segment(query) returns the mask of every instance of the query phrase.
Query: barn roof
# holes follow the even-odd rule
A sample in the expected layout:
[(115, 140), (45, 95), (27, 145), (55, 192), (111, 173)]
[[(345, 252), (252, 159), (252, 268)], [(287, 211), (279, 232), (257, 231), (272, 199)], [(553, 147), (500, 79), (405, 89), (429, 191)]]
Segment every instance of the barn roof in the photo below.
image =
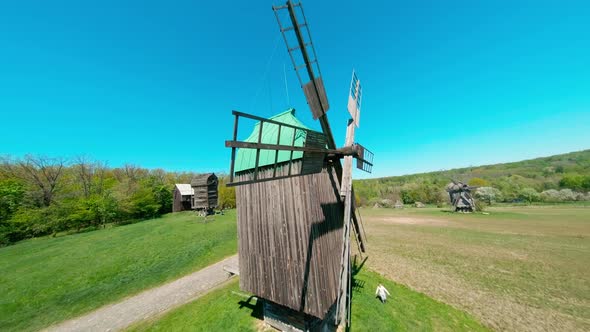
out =
[(175, 184), (176, 188), (178, 188), (178, 189), (182, 196), (186, 195), (193, 195), (194, 193), (194, 191), (190, 184)]
[(209, 184), (212, 181), (217, 179), (217, 176), (213, 173), (203, 173), (205, 174), (200, 174), (195, 176), (191, 181), (190, 187), (191, 186), (205, 186)]
[[(256, 158), (256, 150), (252, 149), (239, 149), (236, 158), (234, 171), (238, 172), (255, 168)], [(291, 108), (286, 111), (269, 118), (275, 121), (303, 128), (308, 129), (302, 122), (295, 117), (295, 109)], [(270, 144), (276, 144), (278, 135), (278, 125), (269, 123), (264, 123), (262, 130), (262, 136), (261, 143)], [(259, 166), (265, 166), (274, 164), (276, 151), (272, 150), (260, 150)], [(281, 127), (281, 136), (279, 142), (282, 145), (291, 145), (294, 132), (294, 128)], [(256, 122), (252, 132), (245, 142), (257, 143), (258, 139), (260, 122)], [(294, 145), (300, 147), (304, 146), (305, 138), (305, 132), (302, 130), (297, 130)], [(289, 161), (290, 157), (290, 151), (278, 151), (278, 163)], [(302, 151), (294, 151), (292, 160), (300, 159), (304, 156)]]

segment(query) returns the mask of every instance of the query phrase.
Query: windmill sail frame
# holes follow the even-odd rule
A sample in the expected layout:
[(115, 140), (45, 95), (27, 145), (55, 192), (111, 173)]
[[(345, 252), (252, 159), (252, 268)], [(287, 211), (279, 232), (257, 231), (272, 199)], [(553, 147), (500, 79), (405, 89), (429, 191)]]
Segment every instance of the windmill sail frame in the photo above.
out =
[[(265, 306), (290, 308), (306, 321), (310, 315), (326, 322), (350, 325), (350, 313), (352, 278), (351, 253), (351, 236), (355, 238), (361, 253), (365, 253), (364, 227), (356, 211), (352, 181), (353, 158), (357, 159), (356, 167), (371, 173), (373, 164), (373, 155), (369, 150), (354, 142), (354, 129), (359, 126), (362, 95), (361, 83), (353, 72), (349, 100), (349, 110), (352, 118), (349, 122), (345, 147), (337, 148), (327, 116), (329, 104), (308, 23), (301, 4), (288, 0), (285, 5), (272, 7), (294, 68), (313, 117), (320, 122), (322, 132), (234, 111), (234, 127), (232, 140), (226, 141), (225, 146), (232, 149), (229, 186), (237, 186), (236, 191), (241, 268), (244, 272), (239, 287), (265, 300)], [(241, 117), (256, 121), (255, 129), (245, 142), (238, 140), (238, 124)], [(283, 10), (287, 11), (291, 26), (283, 25), (279, 14)], [(291, 45), (286, 34), (294, 34), (298, 45)], [(301, 133), (305, 137), (295, 144), (297, 134)], [(267, 136), (262, 131), (272, 125)], [(236, 157), (239, 153), (240, 162), (236, 169)]]

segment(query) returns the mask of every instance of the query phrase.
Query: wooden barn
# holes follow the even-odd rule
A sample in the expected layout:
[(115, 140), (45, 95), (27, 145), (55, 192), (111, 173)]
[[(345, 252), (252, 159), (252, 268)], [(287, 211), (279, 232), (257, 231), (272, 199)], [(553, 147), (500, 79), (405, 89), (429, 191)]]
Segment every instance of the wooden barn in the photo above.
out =
[[(331, 162), (325, 161), (320, 163), (321, 172), (306, 174), (302, 152), (246, 149), (239, 149), (235, 159), (235, 181), (240, 182), (253, 180), (256, 172), (258, 181), (265, 178), (278, 178), (277, 180), (238, 185), (236, 189), (239, 241), (240, 285), (242, 289), (274, 303), (322, 319), (335, 304), (338, 292), (343, 240), (343, 203), (339, 194), (340, 183)], [(279, 143), (302, 147), (308, 144), (311, 132), (265, 122), (260, 132), (260, 121), (245, 142), (256, 142), (260, 135), (262, 143)], [(296, 118), (294, 108), (268, 119), (303, 129), (308, 129)], [(256, 165), (256, 153), (260, 156)]]
[(173, 212), (178, 212), (192, 209), (192, 201), (194, 193), (192, 188), (190, 184), (176, 184), (173, 193), (173, 201), (172, 208)]
[(212, 211), (218, 204), (218, 177), (213, 173), (207, 173), (196, 176), (192, 179), (190, 184), (176, 184), (173, 193), (173, 212), (178, 212), (188, 210)]

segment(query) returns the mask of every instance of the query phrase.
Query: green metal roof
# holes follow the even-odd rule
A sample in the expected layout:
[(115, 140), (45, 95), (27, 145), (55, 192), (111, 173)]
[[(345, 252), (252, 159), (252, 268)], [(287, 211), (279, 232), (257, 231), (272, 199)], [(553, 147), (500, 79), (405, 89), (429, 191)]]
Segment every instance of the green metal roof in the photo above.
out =
[[(241, 148), (237, 152), (234, 169), (235, 173), (255, 168), (256, 156), (256, 150)], [(295, 109), (291, 108), (270, 118), (275, 121), (307, 129), (309, 129), (295, 117)], [(278, 131), (279, 125), (268, 123), (264, 123), (262, 130), (262, 134), (261, 143), (268, 144), (277, 144)], [(259, 167), (274, 164), (276, 151), (274, 150), (260, 150)], [(279, 142), (280, 145), (292, 145), (292, 142), (295, 129), (283, 126), (281, 126), (281, 136)], [(303, 147), (305, 142), (306, 133), (302, 130), (296, 130), (295, 137), (295, 146)], [(260, 122), (257, 122), (251, 134), (245, 141), (253, 143), (258, 143), (259, 130)], [(278, 163), (289, 161), (291, 151), (278, 151)], [(294, 151), (292, 160), (300, 159), (304, 156), (302, 151)]]

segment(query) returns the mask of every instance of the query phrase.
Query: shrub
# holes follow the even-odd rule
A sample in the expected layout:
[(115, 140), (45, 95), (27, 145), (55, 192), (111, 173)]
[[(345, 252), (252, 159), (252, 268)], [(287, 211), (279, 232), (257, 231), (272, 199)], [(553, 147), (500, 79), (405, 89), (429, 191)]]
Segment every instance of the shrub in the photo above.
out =
[(520, 190), (519, 193), (518, 197), (524, 201), (528, 203), (539, 201), (540, 201), (541, 196), (535, 189), (528, 187), (527, 187)]
[(545, 202), (559, 202), (560, 200), (560, 198), (559, 191), (554, 189), (550, 189), (544, 191), (540, 194), (541, 200)]
[(585, 195), (581, 193), (576, 192), (570, 189), (566, 189), (558, 190), (551, 189), (542, 192), (540, 196), (541, 200), (547, 202), (563, 202), (581, 200), (588, 200), (590, 197), (590, 193)]
[(577, 199), (578, 195), (577, 193), (570, 189), (563, 189), (559, 191), (560, 201), (574, 201)]
[(480, 212), (484, 211), (486, 207), (486, 205), (483, 201), (475, 200), (475, 211)]
[(502, 200), (502, 195), (501, 191), (495, 188), (491, 187), (481, 187), (476, 189), (474, 195), (477, 200), (481, 200), (485, 202), (489, 205), (491, 205), (496, 202)]

